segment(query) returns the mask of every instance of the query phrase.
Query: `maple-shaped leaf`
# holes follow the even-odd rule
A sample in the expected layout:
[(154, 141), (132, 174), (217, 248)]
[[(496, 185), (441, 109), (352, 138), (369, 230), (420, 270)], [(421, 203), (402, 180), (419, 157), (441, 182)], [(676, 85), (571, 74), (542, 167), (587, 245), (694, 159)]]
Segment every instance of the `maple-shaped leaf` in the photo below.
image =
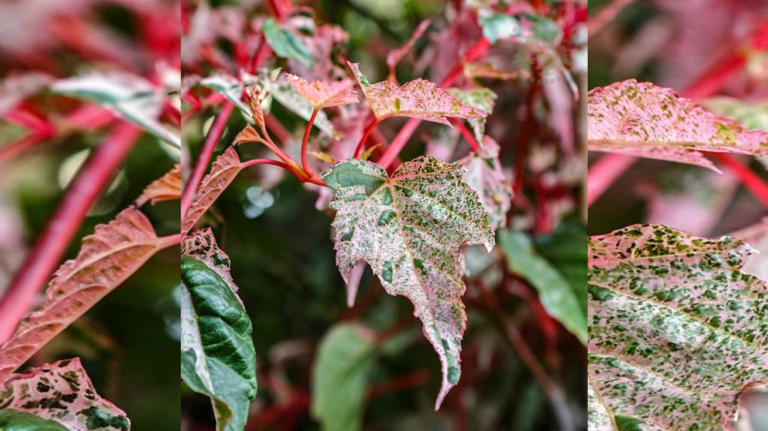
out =
[(181, 168), (178, 163), (168, 172), (159, 179), (154, 181), (147, 186), (136, 201), (136, 206), (141, 206), (150, 200), (153, 205), (157, 202), (180, 199), (181, 193)]
[(383, 168), (373, 163), (356, 159), (338, 163), (321, 177), (331, 187), (338, 190), (330, 206), (338, 211), (333, 222), (337, 265), (346, 282), (359, 260), (366, 260), (389, 294), (407, 296), (415, 306), (415, 313), (423, 322), (425, 334), (440, 357), (443, 376), (441, 389), (436, 402), (437, 409), (450, 389), (458, 382), (460, 375), (460, 345), (466, 324), (466, 315), (461, 297), (465, 290), (459, 266), (461, 246), (465, 243), (482, 243), (490, 250), (494, 244), (494, 233), (476, 193), (461, 180), (466, 169), (458, 164), (447, 164), (426, 155), (401, 165), (390, 178)]
[[(496, 94), (488, 88), (481, 87), (467, 90), (463, 90), (456, 88), (451, 88), (447, 90), (449, 94), (468, 106), (473, 106), (488, 114), (492, 112), (495, 104)], [(473, 128), (476, 140), (482, 143), (485, 132), (486, 117), (480, 117), (482, 118), (470, 119), (468, 121)]]
[(588, 146), (590, 150), (620, 153), (643, 157), (693, 164), (718, 170), (700, 151), (735, 153), (754, 155), (768, 155), (768, 131), (757, 130), (751, 131), (738, 122), (715, 115), (669, 89), (659, 87), (649, 83), (639, 83), (634, 80), (629, 80), (591, 90), (588, 95)]
[(705, 430), (728, 429), (728, 423), (734, 419), (740, 394), (748, 386), (768, 383), (768, 287), (764, 281), (740, 271), (753, 249), (743, 241), (727, 237), (712, 239), (698, 237), (660, 225), (633, 225), (608, 234), (590, 238), (588, 243), (589, 321), (589, 414), (590, 430), (636, 429), (661, 430)]
[(219, 431), (242, 430), (247, 419), (250, 404), (255, 397), (257, 388), (256, 375), (256, 357), (252, 337), (252, 324), (245, 310), (229, 271), (230, 260), (224, 252), (218, 248), (211, 230), (207, 229), (195, 233), (183, 241), (181, 275), (185, 288), (181, 292), (181, 377), (192, 390), (212, 398)]
[(185, 235), (194, 225), (239, 173), (242, 168), (242, 164), (236, 151), (233, 147), (229, 147), (223, 154), (219, 156), (213, 164), (210, 173), (204, 177), (198, 189), (196, 197), (183, 217), (181, 224), (181, 234)]
[(118, 214), (109, 224), (96, 226), (94, 234), (83, 239), (81, 248), (76, 258), (65, 262), (54, 274), (46, 291), (46, 300), (42, 306), (22, 319), (12, 337), (0, 347), (0, 383), (44, 345), (109, 293), (142, 266), (162, 245), (148, 219), (137, 209), (131, 207)]
[[(125, 413), (110, 402), (98, 396), (90, 379), (83, 368), (79, 357), (59, 361), (29, 370), (23, 374), (15, 374), (7, 380), (4, 386), (0, 384), (0, 409), (30, 414), (62, 426), (69, 431), (130, 431), (130, 422)], [(11, 419), (7, 429), (4, 425), (1, 429), (16, 430), (59, 430), (49, 423), (45, 422), (46, 428), (31, 428), (21, 427), (21, 422), (15, 425)]]
[(407, 116), (440, 123), (451, 126), (446, 117), (453, 117), (471, 119), (483, 118), (487, 114), (472, 106), (466, 106), (433, 83), (422, 79), (418, 79), (407, 83), (401, 87), (389, 81), (371, 84), (359, 70), (358, 64), (348, 63), (355, 75), (361, 88), (377, 119), (381, 120), (394, 116)]
[(389, 75), (388, 79), (395, 83), (396, 81), (395, 69), (397, 65), (413, 46), (415, 43), (423, 34), (427, 29), (430, 23), (430, 19), (425, 19), (417, 26), (412, 35), (405, 45), (400, 48), (392, 50), (387, 54), (386, 62), (389, 68)]
[(511, 206), (512, 192), (509, 181), (506, 177), (498, 160), (499, 146), (492, 138), (485, 136), (484, 144), (479, 153), (472, 153), (457, 162), (468, 168), (467, 173), (464, 177), (464, 181), (477, 193), (483, 206), (488, 214), (489, 223), (494, 230), (506, 225), (506, 215)]
[(295, 75), (290, 74), (286, 74), (287, 80), (293, 84), (297, 92), (309, 102), (316, 109), (354, 103), (358, 102), (357, 93), (353, 90), (354, 82), (350, 79), (346, 78), (340, 81), (334, 81), (330, 82), (322, 81), (315, 81), (309, 82)]

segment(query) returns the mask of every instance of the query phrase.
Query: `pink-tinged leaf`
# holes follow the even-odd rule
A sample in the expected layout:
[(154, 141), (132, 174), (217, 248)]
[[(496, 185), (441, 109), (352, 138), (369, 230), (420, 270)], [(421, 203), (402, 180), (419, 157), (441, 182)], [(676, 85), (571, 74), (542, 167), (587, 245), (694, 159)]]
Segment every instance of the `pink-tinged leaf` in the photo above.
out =
[(182, 219), (181, 228), (181, 234), (185, 235), (194, 225), (232, 181), (240, 171), (242, 167), (239, 157), (236, 151), (233, 147), (229, 147), (213, 164), (210, 173), (203, 179), (197, 192), (197, 196)]
[(116, 219), (105, 225), (97, 225), (94, 234), (84, 238), (80, 251), (75, 258), (64, 263), (53, 276), (46, 291), (46, 300), (42, 306), (22, 319), (12, 337), (0, 347), (0, 383), (44, 345), (119, 285), (137, 270), (162, 246), (149, 220), (137, 209), (130, 207), (117, 215)]
[(113, 404), (98, 395), (79, 358), (74, 358), (60, 361), (29, 370), (23, 374), (15, 374), (6, 381), (4, 390), (0, 391), (0, 405), (4, 409), (16, 410), (32, 414), (41, 418), (54, 421), (72, 431), (89, 431), (98, 429), (100, 431), (129, 431), (131, 423), (126, 414)]
[(490, 251), (494, 244), (494, 233), (476, 193), (461, 180), (466, 169), (458, 164), (447, 164), (431, 157), (423, 156), (400, 166), (390, 178), (384, 169), (373, 163), (356, 159), (338, 163), (323, 175), (323, 180), (338, 192), (330, 206), (338, 211), (333, 222), (337, 265), (345, 281), (349, 282), (355, 268), (361, 260), (367, 262), (388, 293), (407, 296), (415, 306), (415, 315), (422, 320), (425, 334), (440, 357), (443, 375), (441, 389), (436, 402), (437, 409), (448, 392), (459, 381), (461, 340), (466, 326), (466, 315), (461, 298), (465, 290), (459, 264), (462, 245), (466, 243), (483, 243)]
[(530, 77), (530, 72), (525, 69), (515, 70), (509, 71), (501, 70), (492, 64), (488, 63), (479, 63), (467, 63), (464, 67), (464, 75), (469, 78), (486, 78), (506, 80), (522, 78), (526, 79)]
[(150, 200), (153, 205), (158, 202), (170, 200), (176, 200), (181, 198), (181, 168), (178, 163), (173, 169), (157, 180), (149, 184), (144, 190), (141, 195), (136, 201), (136, 206), (141, 206)]
[(389, 79), (394, 82), (396, 81), (395, 69), (397, 65), (413, 46), (417, 40), (421, 37), (428, 27), (430, 23), (430, 19), (424, 19), (417, 27), (411, 37), (406, 43), (405, 45), (398, 49), (392, 50), (387, 54), (386, 62), (389, 68)]
[(742, 272), (742, 267), (754, 250), (742, 240), (732, 238), (706, 239), (660, 225), (633, 225), (606, 235), (590, 237), (588, 245), (589, 320), (589, 429), (597, 431), (617, 430), (617, 424), (630, 423), (637, 429), (666, 430), (719, 430), (728, 428), (736, 413), (739, 396), (746, 387), (768, 383), (768, 286), (765, 281)]
[(262, 98), (261, 98), (258, 90), (252, 87), (248, 86), (245, 89), (249, 99), (250, 108), (251, 112), (251, 116), (254, 122), (261, 128), (265, 127), (265, 122), (262, 108), (261, 104)]
[(327, 82), (323, 81), (315, 81), (309, 82), (295, 75), (290, 74), (286, 74), (286, 79), (293, 84), (298, 93), (303, 97), (316, 109), (354, 103), (358, 102), (357, 93), (353, 90), (354, 82), (350, 79), (346, 78), (340, 81)]
[(486, 117), (487, 114), (472, 106), (466, 106), (433, 83), (422, 79), (418, 79), (407, 83), (401, 87), (389, 81), (370, 84), (366, 77), (360, 72), (357, 64), (348, 63), (355, 75), (376, 117), (380, 120), (393, 116), (407, 116), (440, 123), (451, 126), (446, 117), (473, 119)]
[(506, 225), (506, 215), (511, 206), (512, 193), (510, 180), (505, 176), (498, 158), (499, 146), (492, 138), (484, 136), (484, 145), (479, 153), (472, 153), (457, 162), (468, 168), (463, 180), (477, 193), (488, 216), (491, 227), (497, 229)]
[(592, 90), (588, 95), (588, 145), (590, 150), (620, 153), (643, 157), (693, 164), (718, 170), (700, 151), (735, 153), (768, 156), (768, 131), (756, 130), (750, 131), (742, 124), (713, 114), (669, 89), (658, 87), (650, 83), (639, 83), (634, 80), (628, 80)]

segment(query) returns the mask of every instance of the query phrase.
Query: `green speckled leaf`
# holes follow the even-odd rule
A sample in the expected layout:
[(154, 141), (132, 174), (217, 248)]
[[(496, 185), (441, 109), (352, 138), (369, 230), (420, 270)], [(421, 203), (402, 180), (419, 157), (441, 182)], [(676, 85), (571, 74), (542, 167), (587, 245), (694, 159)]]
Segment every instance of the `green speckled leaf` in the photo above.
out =
[(498, 157), (499, 153), (499, 145), (490, 136), (483, 136), (484, 145), (478, 153), (471, 153), (457, 162), (468, 168), (467, 173), (464, 177), (464, 182), (477, 192), (483, 206), (488, 214), (490, 224), (495, 229), (506, 226), (507, 214), (511, 206), (512, 198), (511, 182), (505, 175)]
[(465, 290), (459, 267), (461, 245), (465, 243), (484, 243), (489, 250), (494, 246), (493, 230), (475, 192), (462, 181), (465, 170), (460, 164), (448, 164), (431, 157), (424, 156), (403, 164), (390, 178), (382, 167), (367, 161), (353, 160), (338, 163), (323, 175), (323, 180), (338, 191), (330, 206), (338, 211), (334, 220), (337, 263), (345, 282), (359, 260), (366, 260), (389, 294), (407, 296), (415, 306), (415, 314), (423, 321), (425, 334), (439, 355), (442, 364), (443, 380), (436, 404), (438, 408), (451, 387), (458, 382), (460, 374), (460, 344), (466, 324), (466, 315), (461, 297)]
[(629, 80), (591, 90), (588, 95), (588, 150), (619, 153), (697, 165), (718, 170), (700, 151), (747, 154), (761, 156), (768, 156), (768, 131), (750, 130), (741, 123), (711, 113), (688, 99), (681, 97), (672, 90), (656, 86), (650, 83)]
[(270, 18), (265, 21), (262, 26), (262, 30), (267, 42), (276, 54), (281, 57), (294, 59), (300, 62), (307, 68), (311, 68), (315, 61), (310, 51), (298, 36), (280, 27), (274, 20)]
[[(253, 346), (251, 322), (237, 296), (217, 271), (191, 256), (183, 255), (181, 263), (181, 275), (184, 286), (181, 297), (182, 331), (181, 366), (182, 378), (191, 389), (212, 398), (219, 431), (241, 431), (246, 423), (250, 404), (255, 398), (257, 388), (255, 351)], [(213, 242), (208, 247), (218, 250)]]
[[(79, 359), (75, 358), (60, 361), (29, 370), (25, 373), (12, 375), (0, 390), (0, 411), (8, 410), (24, 412), (55, 423), (40, 421), (36, 424), (28, 417), (11, 415), (4, 417), (0, 415), (0, 425), (7, 419), (13, 425), (16, 420), (29, 426), (17, 428), (0, 426), (3, 431), (15, 430), (56, 431), (63, 429), (71, 431), (130, 431), (130, 422), (125, 413), (108, 401), (98, 396)], [(62, 427), (54, 427), (57, 423)]]
[[(490, 89), (483, 87), (466, 90), (455, 88), (451, 88), (447, 90), (448, 94), (460, 101), (465, 105), (473, 106), (479, 109), (489, 115), (492, 113), (497, 95)], [(478, 143), (482, 143), (485, 130), (486, 118), (483, 117), (467, 120), (472, 127)]]
[(41, 418), (32, 414), (16, 410), (8, 409), (0, 410), (0, 430), (7, 431), (68, 431), (66, 428), (54, 421)]
[(589, 414), (590, 430), (714, 430), (727, 429), (736, 412), (738, 398), (745, 387), (768, 382), (768, 287), (764, 281), (740, 271), (753, 249), (742, 241), (726, 237), (719, 239), (701, 238), (660, 225), (635, 225), (611, 233), (589, 238), (589, 373)]
[(340, 324), (330, 329), (321, 342), (318, 349), (318, 355), (313, 364), (312, 404), (311, 413), (321, 424), (323, 431), (356, 431), (361, 429), (363, 416), (367, 382), (373, 364), (375, 344), (373, 342), (374, 334), (359, 326), (347, 324)]
[(544, 258), (537, 253), (530, 238), (524, 232), (504, 230), (499, 232), (499, 242), (505, 254), (509, 268), (513, 272), (528, 280), (538, 293), (542, 304), (550, 315), (559, 321), (583, 343), (587, 342), (587, 327), (586, 316), (581, 307), (579, 299), (566, 278), (560, 271)]

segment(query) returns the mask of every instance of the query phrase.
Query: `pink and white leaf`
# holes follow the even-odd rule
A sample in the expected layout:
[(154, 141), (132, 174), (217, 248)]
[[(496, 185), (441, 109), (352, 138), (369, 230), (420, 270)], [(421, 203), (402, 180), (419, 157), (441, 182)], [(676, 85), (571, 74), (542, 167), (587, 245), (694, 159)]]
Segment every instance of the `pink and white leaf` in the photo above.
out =
[(588, 264), (590, 337), (588, 345), (589, 413), (589, 430), (615, 430), (616, 418), (620, 416), (635, 418), (637, 429), (669, 430), (686, 429), (728, 429), (736, 414), (740, 395), (747, 387), (768, 383), (768, 316), (765, 299), (768, 295), (768, 286), (765, 281), (741, 271), (754, 249), (741, 240), (728, 237), (717, 239), (703, 238), (660, 225), (633, 225), (608, 234), (589, 238)]
[(499, 146), (492, 138), (484, 136), (484, 145), (479, 153), (472, 153), (457, 162), (468, 168), (463, 181), (470, 186), (477, 194), (488, 216), (491, 227), (497, 229), (506, 225), (507, 213), (511, 207), (512, 193), (510, 180), (505, 176), (498, 158)]
[(588, 146), (590, 150), (617, 153), (697, 165), (717, 170), (713, 164), (703, 155), (702, 151), (745, 154), (759, 156), (768, 155), (768, 131), (750, 130), (740, 123), (714, 114), (669, 89), (659, 87), (649, 83), (628, 80), (592, 90), (588, 93)]
[(79, 358), (58, 361), (29, 370), (23, 374), (15, 374), (4, 384), (5, 388), (0, 387), (0, 404), (3, 408), (26, 412), (57, 423), (72, 431), (89, 431), (97, 429), (101, 431), (130, 431), (130, 421), (125, 413), (113, 404), (98, 395)]
[(296, 90), (303, 97), (316, 109), (354, 103), (358, 102), (357, 93), (353, 90), (354, 82), (350, 79), (346, 78), (340, 81), (334, 81), (330, 82), (322, 81), (315, 81), (309, 82), (295, 75), (290, 74), (286, 74), (286, 79), (293, 84)]
[(380, 120), (394, 116), (407, 116), (440, 123), (451, 126), (446, 117), (473, 119), (486, 117), (487, 114), (472, 106), (466, 106), (433, 83), (422, 79), (418, 79), (407, 83), (401, 87), (389, 81), (370, 84), (366, 77), (360, 72), (357, 64), (348, 63), (355, 75), (362, 90), (376, 117)]

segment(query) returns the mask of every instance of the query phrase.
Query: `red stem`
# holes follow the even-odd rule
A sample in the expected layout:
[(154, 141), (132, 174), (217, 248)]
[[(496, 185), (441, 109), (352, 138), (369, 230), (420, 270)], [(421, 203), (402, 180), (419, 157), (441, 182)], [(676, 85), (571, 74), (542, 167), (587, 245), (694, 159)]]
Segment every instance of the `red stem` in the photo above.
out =
[(459, 119), (455, 118), (450, 118), (450, 120), (459, 130), (464, 137), (469, 143), (473, 149), (475, 153), (479, 153), (480, 147), (474, 136), (467, 129), (464, 125)]
[(206, 137), (200, 154), (193, 168), (191, 175), (184, 188), (181, 200), (181, 215), (185, 215), (194, 198), (197, 189), (206, 171), (214, 150), (224, 130), (228, 120), (235, 106), (230, 102), (226, 101), (217, 115)]
[(587, 206), (591, 206), (611, 185), (615, 180), (635, 162), (636, 157), (615, 153), (610, 153), (601, 157), (588, 171), (588, 187)]
[(298, 179), (302, 182), (304, 182), (307, 180), (297, 170), (290, 166), (282, 162), (269, 159), (253, 159), (242, 163), (242, 167), (243, 169), (254, 165), (265, 164), (277, 166), (281, 167), (291, 172)]
[(305, 172), (311, 177), (314, 173), (308, 164), (306, 155), (307, 151), (308, 141), (312, 127), (314, 121), (318, 112), (318, 108), (314, 108), (311, 116), (308, 122), (302, 142), (301, 155), (302, 166)]
[(35, 133), (29, 133), (29, 134), (10, 144), (3, 146), (0, 150), (0, 164), (4, 163), (19, 154), (43, 142), (47, 139), (46, 137)]
[(160, 249), (164, 249), (172, 246), (180, 244), (182, 236), (181, 234), (177, 234), (173, 235), (159, 238)]
[(596, 14), (588, 20), (588, 36), (591, 37), (598, 33), (605, 25), (615, 18), (621, 10), (634, 0), (613, 0), (610, 4), (604, 7)]
[(761, 177), (739, 161), (739, 160), (728, 154), (722, 153), (710, 153), (709, 155), (723, 164), (727, 168), (731, 170), (739, 179), (744, 186), (764, 205), (768, 208), (768, 185)]
[(22, 265), (20, 270), (14, 277), (0, 302), (0, 342), (7, 340), (13, 332), (16, 325), (32, 306), (36, 295), (47, 282), (79, 228), (87, 212), (106, 186), (141, 133), (140, 129), (128, 123), (118, 123), (105, 139), (103, 144), (95, 150), (70, 186), (62, 201)]
[(380, 121), (378, 118), (374, 118), (371, 122), (366, 128), (363, 135), (356, 148), (354, 153), (353, 158), (358, 158), (362, 152), (368, 137), (373, 130)]
[(273, 114), (267, 114), (264, 116), (265, 120), (265, 124), (266, 128), (272, 131), (272, 132), (283, 145), (285, 145), (289, 142), (292, 137), (291, 133), (280, 122)]

